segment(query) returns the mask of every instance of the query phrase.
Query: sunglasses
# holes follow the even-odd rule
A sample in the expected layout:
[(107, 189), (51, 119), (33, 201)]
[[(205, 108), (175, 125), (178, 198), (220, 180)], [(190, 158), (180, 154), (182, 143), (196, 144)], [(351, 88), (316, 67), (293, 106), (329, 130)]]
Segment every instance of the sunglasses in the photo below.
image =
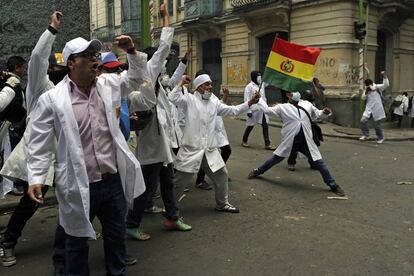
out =
[(94, 59), (101, 60), (101, 53), (97, 52), (98, 53), (88, 52), (80, 52), (82, 53), (78, 53), (70, 55), (69, 59), (73, 59), (77, 57), (80, 57), (85, 58), (90, 60)]

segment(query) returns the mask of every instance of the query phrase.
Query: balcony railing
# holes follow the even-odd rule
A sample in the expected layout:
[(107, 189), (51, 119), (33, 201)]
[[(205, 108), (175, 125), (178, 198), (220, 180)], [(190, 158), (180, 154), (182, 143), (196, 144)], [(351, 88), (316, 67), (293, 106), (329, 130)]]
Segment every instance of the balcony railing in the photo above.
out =
[(231, 0), (231, 5), (236, 8), (241, 8), (255, 6), (255, 5), (262, 6), (268, 4), (278, 2), (282, 2), (279, 0)]
[(223, 9), (223, 1), (221, 0), (189, 0), (185, 2), (185, 18), (188, 19), (203, 18), (212, 17), (221, 14), (221, 13)]
[(102, 27), (95, 30), (92, 34), (93, 37), (102, 41), (103, 42), (113, 42), (115, 37), (115, 32), (113, 27), (105, 26), (106, 27)]
[(128, 20), (121, 23), (122, 33), (123, 34), (136, 34), (140, 33), (141, 27), (141, 23), (139, 19), (131, 19), (133, 20)]

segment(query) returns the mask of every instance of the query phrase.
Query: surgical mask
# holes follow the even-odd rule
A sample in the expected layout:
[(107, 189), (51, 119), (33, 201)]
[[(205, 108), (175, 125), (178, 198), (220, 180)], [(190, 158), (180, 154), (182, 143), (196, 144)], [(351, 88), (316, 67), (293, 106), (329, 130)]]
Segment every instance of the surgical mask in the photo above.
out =
[(202, 97), (202, 99), (207, 100), (209, 100), (212, 94), (212, 92), (206, 91), (203, 92), (205, 93), (201, 95)]
[(257, 76), (257, 82), (259, 85), (262, 81), (261, 76)]
[(300, 102), (299, 101), (301, 98), (301, 94), (299, 92), (295, 92), (293, 93), (292, 94), (292, 100), (296, 102)]
[(162, 86), (166, 87), (167, 86), (168, 86), (170, 79), (171, 78), (167, 75), (163, 75), (161, 78), (160, 82)]

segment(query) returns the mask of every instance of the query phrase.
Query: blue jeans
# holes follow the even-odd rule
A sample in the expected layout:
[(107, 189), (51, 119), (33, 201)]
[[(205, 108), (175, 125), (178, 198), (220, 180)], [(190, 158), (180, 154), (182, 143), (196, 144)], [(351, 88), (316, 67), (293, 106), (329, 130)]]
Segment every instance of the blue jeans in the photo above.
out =
[[(322, 158), (313, 162), (309, 149), (303, 136), (299, 143), (294, 142), (291, 153), (297, 154), (297, 152), (300, 152), (306, 156), (311, 164), (311, 166), (318, 170), (321, 174), (324, 181), (331, 189), (337, 186), (335, 178), (331, 174), (327, 165)], [(280, 156), (274, 154), (274, 155), (258, 168), (259, 173), (262, 174), (268, 170), (275, 165), (281, 162), (285, 158)], [(303, 135), (302, 130), (297, 136)], [(297, 140), (296, 138), (295, 136), (295, 140)]]
[[(104, 243), (105, 263), (107, 275), (127, 275), (125, 264), (126, 250), (126, 242), (125, 238), (126, 228), (125, 224), (126, 204), (125, 198), (119, 174), (114, 174), (104, 180), (90, 184), (90, 220), (92, 221), (96, 215), (102, 224), (102, 234)], [(65, 253), (66, 275), (89, 275), (88, 256), (89, 250), (88, 241), (88, 237), (77, 237), (65, 234)]]
[[(361, 119), (361, 130), (364, 136), (368, 137), (369, 135), (369, 129), (368, 124), (369, 118), (364, 116)], [(383, 133), (381, 125), (381, 120), (375, 121), (374, 119), (374, 123), (376, 135), (378, 140), (383, 139)]]

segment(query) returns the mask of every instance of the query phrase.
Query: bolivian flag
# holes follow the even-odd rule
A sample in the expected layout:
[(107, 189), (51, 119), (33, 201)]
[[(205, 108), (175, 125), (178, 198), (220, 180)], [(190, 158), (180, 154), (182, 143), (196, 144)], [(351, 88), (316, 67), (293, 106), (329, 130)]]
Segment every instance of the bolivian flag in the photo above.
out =
[(320, 48), (307, 47), (300, 45), (288, 42), (280, 38), (276, 37), (274, 41), (273, 46), (268, 59), (263, 77), (263, 81), (270, 84), (287, 91), (303, 91), (309, 89), (313, 76), (315, 68), (315, 64), (321, 50)]

